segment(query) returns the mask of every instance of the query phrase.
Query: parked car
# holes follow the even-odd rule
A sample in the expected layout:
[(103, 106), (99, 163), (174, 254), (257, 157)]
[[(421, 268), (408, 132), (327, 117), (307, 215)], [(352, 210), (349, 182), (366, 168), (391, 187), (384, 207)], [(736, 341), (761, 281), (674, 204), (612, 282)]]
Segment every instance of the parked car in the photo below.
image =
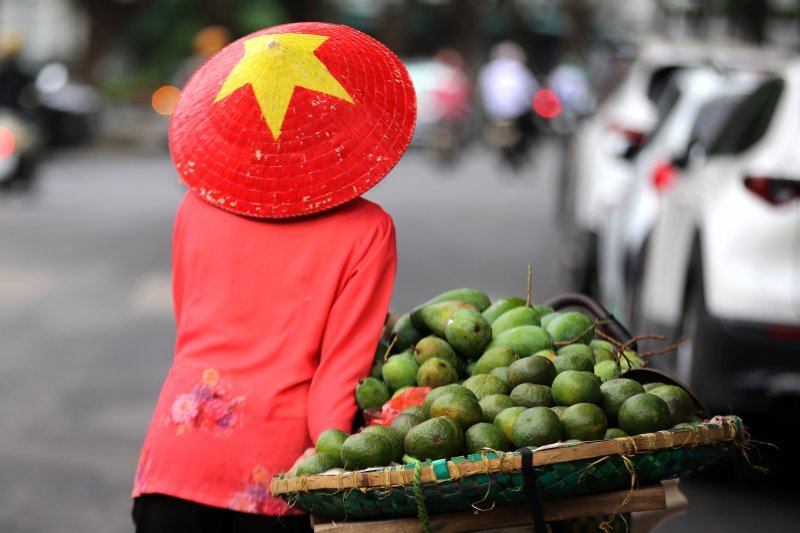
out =
[(562, 174), (560, 198), (561, 227), (567, 242), (562, 255), (562, 262), (568, 275), (570, 286), (581, 292), (597, 296), (597, 235), (606, 222), (609, 211), (616, 205), (629, 180), (630, 162), (625, 156), (640, 145), (656, 120), (655, 102), (669, 78), (676, 70), (697, 61), (697, 53), (675, 53), (672, 45), (659, 40), (645, 43), (615, 89), (599, 105), (593, 115), (583, 121), (573, 133), (567, 145)]
[(632, 159), (631, 178), (626, 189), (620, 193), (620, 204), (608, 213), (608, 222), (598, 233), (598, 284), (600, 298), (606, 306), (613, 309), (635, 331), (640, 325), (634, 304), (640, 283), (644, 251), (660, 206), (660, 196), (672, 186), (676, 170), (673, 162), (687, 146), (693, 127), (702, 107), (707, 103), (718, 98), (745, 95), (765, 74), (751, 70), (722, 68), (712, 65), (684, 68), (672, 76), (656, 103), (658, 118), (656, 124)]
[(566, 241), (562, 261), (569, 278), (569, 284), (576, 290), (597, 296), (597, 236), (608, 222), (611, 212), (617, 207), (632, 179), (632, 158), (656, 123), (659, 114), (655, 104), (674, 74), (687, 67), (713, 63), (724, 65), (745, 61), (751, 64), (771, 64), (785, 52), (765, 47), (751, 47), (733, 44), (684, 41), (676, 42), (655, 39), (642, 44), (629, 69), (616, 88), (599, 105), (594, 115), (582, 122), (571, 138), (565, 155), (560, 198), (561, 225)]
[(655, 328), (676, 332), (687, 339), (674, 354), (654, 358), (653, 363), (671, 370), (717, 409), (730, 406), (738, 412), (765, 412), (773, 408), (779, 398), (800, 397), (800, 151), (796, 140), (800, 137), (800, 58), (796, 59), (756, 88), (729, 111), (719, 133), (707, 141), (691, 141), (684, 166), (671, 191), (664, 195), (644, 261), (640, 307), (643, 319)]

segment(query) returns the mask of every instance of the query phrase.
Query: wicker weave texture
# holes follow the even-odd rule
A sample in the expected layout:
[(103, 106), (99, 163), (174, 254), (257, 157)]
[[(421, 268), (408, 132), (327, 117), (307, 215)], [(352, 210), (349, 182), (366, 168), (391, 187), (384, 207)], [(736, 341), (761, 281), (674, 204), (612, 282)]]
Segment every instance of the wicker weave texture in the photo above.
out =
[[(537, 483), (542, 499), (547, 500), (618, 490), (694, 474), (733, 454), (744, 435), (739, 419), (734, 417), (733, 423), (737, 430), (729, 440), (686, 446), (663, 447), (658, 449), (547, 464), (536, 466)], [(314, 490), (295, 492), (281, 495), (294, 507), (315, 515), (336, 520), (363, 518), (381, 518), (417, 516), (418, 509), (413, 483), (374, 489)], [(477, 509), (488, 509), (496, 505), (520, 503), (525, 501), (522, 472), (518, 470), (491, 472), (440, 481), (422, 483), (420, 487), (427, 511), (432, 514)], [(478, 456), (452, 459), (454, 463), (476, 460)]]

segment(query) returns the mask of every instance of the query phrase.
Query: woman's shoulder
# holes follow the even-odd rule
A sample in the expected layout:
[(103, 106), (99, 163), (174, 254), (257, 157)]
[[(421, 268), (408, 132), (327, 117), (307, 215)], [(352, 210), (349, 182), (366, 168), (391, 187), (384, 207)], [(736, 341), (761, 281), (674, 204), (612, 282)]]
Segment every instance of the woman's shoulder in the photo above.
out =
[(391, 227), (393, 223), (391, 217), (381, 206), (362, 197), (356, 197), (340, 207), (335, 209), (335, 212), (344, 218), (349, 219), (358, 224), (371, 223), (378, 226)]

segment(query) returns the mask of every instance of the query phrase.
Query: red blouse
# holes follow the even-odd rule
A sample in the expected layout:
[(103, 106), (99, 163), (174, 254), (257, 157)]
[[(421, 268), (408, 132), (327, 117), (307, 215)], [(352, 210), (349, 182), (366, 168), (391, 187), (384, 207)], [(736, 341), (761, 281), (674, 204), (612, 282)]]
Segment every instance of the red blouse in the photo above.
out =
[(213, 506), (276, 516), (288, 510), (283, 501), (269, 496), (268, 487), (272, 475), (288, 470), (296, 459), (325, 429), (336, 428), (349, 432), (356, 409), (354, 390), (359, 379), (368, 374), (390, 301), (396, 266), (395, 233), (391, 217), (378, 206), (360, 197), (322, 214), (282, 221), (250, 219), (222, 211), (188, 192), (176, 213), (173, 244), (173, 292), (177, 332), (174, 359), (159, 398), (143, 446), (136, 473), (133, 494), (161, 493)]

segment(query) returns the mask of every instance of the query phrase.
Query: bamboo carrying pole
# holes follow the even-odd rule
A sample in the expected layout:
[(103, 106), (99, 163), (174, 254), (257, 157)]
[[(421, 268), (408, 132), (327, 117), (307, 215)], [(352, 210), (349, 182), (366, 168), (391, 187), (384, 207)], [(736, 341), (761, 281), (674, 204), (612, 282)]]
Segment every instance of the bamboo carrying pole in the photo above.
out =
[[(632, 496), (626, 491), (615, 491), (594, 495), (570, 498), (554, 501), (543, 502), (542, 506), (545, 520), (549, 522), (606, 514), (612, 509), (619, 513), (662, 510), (667, 508), (665, 489), (664, 484), (656, 484), (637, 489)], [(430, 530), (439, 533), (457, 533), (467, 531), (515, 531), (517, 527), (524, 525), (531, 531), (531, 518), (530, 509), (523, 505), (504, 506), (502, 512), (491, 511), (480, 513), (470, 511), (455, 513), (446, 513), (430, 517)], [(384, 533), (421, 533), (423, 529), (418, 518), (395, 518), (380, 520), (331, 522), (317, 519), (313, 520), (315, 533), (329, 532), (342, 533), (370, 533), (376, 531)]]

